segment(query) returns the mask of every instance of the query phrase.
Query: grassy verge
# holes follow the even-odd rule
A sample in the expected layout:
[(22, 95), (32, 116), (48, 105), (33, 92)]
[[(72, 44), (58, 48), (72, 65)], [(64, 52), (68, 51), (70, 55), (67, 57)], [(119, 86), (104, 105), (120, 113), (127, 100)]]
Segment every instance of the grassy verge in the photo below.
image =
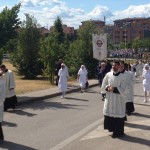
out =
[(23, 93), (35, 91), (40, 90), (47, 89), (53, 87), (55, 86), (53, 85), (52, 85), (48, 82), (50, 81), (44, 80), (46, 79), (40, 78), (40, 77), (35, 80), (31, 80), (23, 79), (23, 77), (18, 75), (15, 68), (12, 65), (9, 61), (5, 60), (4, 62), (3, 60), (3, 64), (5, 64), (7, 68), (13, 71), (15, 76), (16, 88), (16, 94), (23, 94)]

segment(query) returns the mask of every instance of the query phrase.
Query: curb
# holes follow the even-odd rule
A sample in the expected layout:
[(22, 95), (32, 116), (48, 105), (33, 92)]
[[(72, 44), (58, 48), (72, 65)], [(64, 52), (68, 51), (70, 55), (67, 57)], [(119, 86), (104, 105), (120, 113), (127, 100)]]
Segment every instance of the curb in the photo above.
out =
[[(34, 98), (30, 97), (26, 100), (21, 100), (21, 97), (18, 97), (18, 106), (25, 104), (27, 104), (39, 101), (46, 99), (51, 98), (58, 96), (62, 95), (61, 94), (61, 92), (57, 92), (52, 94), (46, 95), (45, 95), (38, 97), (32, 97)], [(76, 87), (75, 89), (70, 89), (66, 92), (69, 93), (67, 94), (75, 92), (80, 91), (80, 87)], [(98, 84), (98, 83), (94, 84), (89, 85), (89, 88), (91, 88), (99, 85)]]

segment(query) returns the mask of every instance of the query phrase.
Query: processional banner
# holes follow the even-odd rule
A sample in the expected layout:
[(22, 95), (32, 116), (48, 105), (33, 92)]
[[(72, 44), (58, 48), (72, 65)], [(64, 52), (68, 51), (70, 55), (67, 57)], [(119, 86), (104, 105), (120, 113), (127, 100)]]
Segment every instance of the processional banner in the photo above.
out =
[(106, 34), (102, 34), (98, 35), (93, 34), (92, 36), (93, 44), (93, 58), (97, 59), (98, 60), (102, 60), (107, 58), (107, 38)]

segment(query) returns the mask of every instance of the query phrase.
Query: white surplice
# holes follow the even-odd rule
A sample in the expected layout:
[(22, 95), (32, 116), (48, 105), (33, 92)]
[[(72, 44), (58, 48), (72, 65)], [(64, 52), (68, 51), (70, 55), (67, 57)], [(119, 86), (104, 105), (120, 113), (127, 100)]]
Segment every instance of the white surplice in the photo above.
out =
[[(126, 86), (125, 82), (124, 77), (121, 73), (117, 76), (113, 75), (113, 72), (108, 72), (105, 76), (102, 83), (102, 91), (105, 91), (106, 93), (106, 97), (104, 102), (103, 113), (106, 117), (107, 116), (118, 118), (122, 118), (125, 117), (125, 108), (127, 92)], [(108, 86), (110, 85), (117, 88), (119, 92), (119, 93), (108, 92), (105, 90), (107, 86)]]
[(4, 73), (5, 79), (5, 83), (6, 87), (5, 85), (6, 90), (6, 94), (5, 92), (6, 96), (4, 97), (9, 98), (15, 95), (15, 80), (13, 72), (10, 70), (8, 70), (8, 71)]

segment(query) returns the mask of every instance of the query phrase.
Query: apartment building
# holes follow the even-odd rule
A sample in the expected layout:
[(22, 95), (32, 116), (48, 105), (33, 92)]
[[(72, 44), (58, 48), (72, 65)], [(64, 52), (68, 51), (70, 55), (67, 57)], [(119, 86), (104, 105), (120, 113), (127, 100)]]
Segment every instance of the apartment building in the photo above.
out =
[(150, 37), (150, 18), (128, 18), (124, 19), (116, 20), (115, 19), (112, 31), (112, 40), (114, 45), (119, 46), (120, 42), (124, 42), (126, 44), (131, 42), (136, 38), (142, 39), (145, 38)]
[[(68, 26), (64, 24), (65, 25), (62, 25), (63, 30), (64, 34), (69, 35), (75, 35), (75, 31), (76, 32), (74, 28), (75, 27), (68, 27)], [(54, 26), (51, 26), (50, 31), (51, 32), (55, 31), (54, 30)]]
[(84, 28), (84, 25), (88, 22), (92, 22), (97, 28), (102, 29), (103, 29), (103, 28), (105, 25), (105, 21), (97, 20), (89, 20), (81, 22), (83, 24), (79, 26), (79, 28), (80, 30), (83, 26)]

